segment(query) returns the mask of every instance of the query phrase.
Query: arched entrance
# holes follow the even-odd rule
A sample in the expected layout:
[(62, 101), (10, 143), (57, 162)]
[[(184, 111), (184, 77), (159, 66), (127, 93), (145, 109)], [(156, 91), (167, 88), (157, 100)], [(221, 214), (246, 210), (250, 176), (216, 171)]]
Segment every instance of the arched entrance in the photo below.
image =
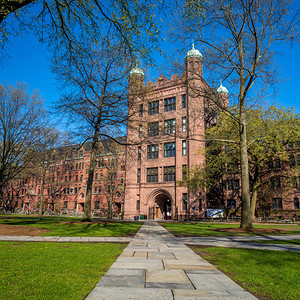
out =
[(153, 203), (153, 218), (156, 219), (168, 219), (172, 218), (172, 200), (171, 196), (167, 191), (163, 190), (157, 190), (151, 194)]

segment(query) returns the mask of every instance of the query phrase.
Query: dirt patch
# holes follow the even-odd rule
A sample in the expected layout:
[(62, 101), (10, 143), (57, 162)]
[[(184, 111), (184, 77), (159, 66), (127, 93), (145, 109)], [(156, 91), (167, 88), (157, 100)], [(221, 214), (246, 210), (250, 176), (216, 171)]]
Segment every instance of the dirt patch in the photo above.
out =
[(249, 229), (239, 228), (220, 228), (216, 229), (211, 230), (213, 231), (223, 232), (232, 233), (244, 233), (263, 234), (272, 234), (277, 233), (277, 234), (281, 233), (285, 233), (286, 231), (285, 229), (271, 228), (253, 228)]
[(47, 232), (49, 232), (50, 231), (45, 229), (39, 228), (26, 226), (10, 225), (0, 224), (0, 235), (19, 236), (37, 236)]

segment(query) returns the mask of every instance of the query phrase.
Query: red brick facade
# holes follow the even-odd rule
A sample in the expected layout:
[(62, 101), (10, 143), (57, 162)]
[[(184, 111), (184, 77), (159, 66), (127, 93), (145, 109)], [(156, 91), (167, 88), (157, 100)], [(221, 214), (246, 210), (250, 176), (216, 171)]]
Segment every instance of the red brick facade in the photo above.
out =
[(189, 212), (194, 215), (204, 216), (205, 205), (204, 192), (200, 187), (196, 193), (192, 194), (184, 187), (179, 186), (177, 181), (182, 180), (186, 170), (196, 165), (204, 164), (204, 151), (205, 146), (204, 139), (205, 131), (204, 108), (204, 97), (196, 94), (193, 89), (200, 90), (204, 84), (202, 76), (202, 58), (198, 56), (186, 57), (186, 70), (181, 77), (173, 74), (169, 81), (165, 76), (160, 76), (155, 83), (149, 82), (144, 86), (142, 74), (132, 74), (131, 78), (129, 99), (130, 103), (128, 127), (127, 132), (127, 142), (132, 145), (127, 147), (125, 206), (125, 217), (132, 217), (136, 214), (156, 219), (162, 219), (164, 215), (179, 218)]

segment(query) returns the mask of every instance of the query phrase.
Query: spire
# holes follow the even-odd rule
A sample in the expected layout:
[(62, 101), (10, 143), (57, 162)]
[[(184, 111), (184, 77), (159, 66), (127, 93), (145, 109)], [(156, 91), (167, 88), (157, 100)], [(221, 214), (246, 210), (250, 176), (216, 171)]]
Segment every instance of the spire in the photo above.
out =
[(140, 75), (144, 76), (144, 73), (142, 69), (141, 68), (140, 69), (138, 65), (138, 61), (137, 59), (135, 65), (130, 71), (130, 75)]
[(195, 49), (194, 44), (194, 40), (192, 44), (192, 49), (187, 52), (186, 57), (186, 58), (191, 57), (201, 57), (202, 59), (202, 55), (199, 50)]
[(220, 93), (224, 93), (229, 94), (229, 93), (227, 89), (227, 88), (222, 85), (222, 79), (220, 79), (220, 85), (217, 89), (217, 92)]

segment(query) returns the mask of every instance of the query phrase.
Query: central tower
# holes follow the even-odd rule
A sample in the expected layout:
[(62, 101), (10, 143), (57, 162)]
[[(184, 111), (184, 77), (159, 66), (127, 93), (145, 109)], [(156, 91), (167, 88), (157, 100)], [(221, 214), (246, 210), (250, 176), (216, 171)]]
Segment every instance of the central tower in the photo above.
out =
[(178, 185), (178, 181), (184, 179), (188, 170), (196, 165), (204, 164), (204, 151), (205, 145), (204, 140), (205, 128), (204, 105), (204, 92), (205, 84), (203, 76), (202, 54), (193, 47), (187, 54), (185, 60), (185, 70), (181, 76), (173, 75), (169, 79), (162, 75), (156, 80), (155, 84), (148, 82), (144, 86), (144, 73), (140, 68), (136, 67), (131, 70), (130, 77), (127, 137), (128, 143), (126, 157), (125, 217), (131, 218), (138, 214), (143, 218), (160, 219), (171, 214), (171, 218), (182, 218), (187, 215), (203, 216), (204, 205), (200, 190), (192, 192), (186, 188)]

